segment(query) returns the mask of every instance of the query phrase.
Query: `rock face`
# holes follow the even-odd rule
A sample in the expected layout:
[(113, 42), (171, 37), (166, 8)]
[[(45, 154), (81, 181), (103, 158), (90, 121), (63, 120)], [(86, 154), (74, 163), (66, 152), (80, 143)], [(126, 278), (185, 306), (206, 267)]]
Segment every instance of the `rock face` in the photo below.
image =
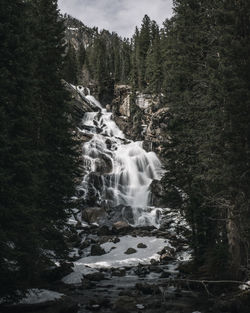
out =
[(115, 85), (114, 99), (111, 105), (111, 109), (114, 115), (115, 121), (128, 138), (135, 140), (144, 140), (144, 148), (148, 151), (155, 151), (159, 156), (164, 155), (164, 149), (165, 143), (169, 141), (170, 139), (166, 132), (166, 129), (169, 117), (169, 110), (163, 104), (164, 99), (163, 95), (155, 95), (136, 92), (135, 96), (132, 93), (131, 87), (126, 85)]
[(71, 118), (72, 118), (74, 123), (76, 126), (80, 125), (80, 123), (83, 117), (84, 113), (89, 112), (91, 112), (95, 110), (88, 100), (83, 97), (76, 89), (74, 89), (72, 85), (63, 80), (62, 82), (66, 90), (69, 92), (70, 96), (70, 104), (72, 108), (72, 114)]

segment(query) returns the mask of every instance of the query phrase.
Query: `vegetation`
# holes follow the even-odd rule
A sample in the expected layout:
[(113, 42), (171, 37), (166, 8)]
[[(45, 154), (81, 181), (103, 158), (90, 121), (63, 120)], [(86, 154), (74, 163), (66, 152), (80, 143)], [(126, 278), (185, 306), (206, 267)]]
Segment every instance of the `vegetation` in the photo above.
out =
[(27, 1), (15, 0), (11, 1), (2, 0), (0, 6), (1, 21), (0, 25), (1, 33), (0, 62), (0, 104), (1, 127), (0, 142), (0, 177), (1, 181), (0, 196), (0, 279), (0, 295), (5, 296), (24, 289), (31, 285), (36, 285), (42, 278), (43, 273), (55, 260), (60, 261), (66, 258), (67, 252), (65, 241), (65, 235), (66, 223), (71, 204), (71, 198), (74, 193), (75, 187), (74, 181), (78, 174), (77, 156), (71, 130), (72, 127), (68, 119), (70, 109), (66, 101), (67, 95), (61, 83), (61, 75), (64, 34), (64, 25), (58, 20), (57, 1), (43, 0)]
[(166, 20), (161, 30), (148, 16), (144, 16), (140, 29), (136, 28), (132, 41), (122, 41), (116, 34), (103, 31), (97, 35), (92, 44), (86, 51), (87, 66), (92, 77), (97, 81), (101, 100), (105, 98), (105, 94), (110, 93), (114, 83), (130, 83), (133, 87), (133, 95), (136, 91), (164, 95), (163, 105), (169, 108), (166, 133), (171, 139), (165, 148), (166, 153), (164, 157), (168, 170), (164, 180), (167, 201), (176, 197), (175, 205), (184, 211), (192, 227), (192, 245), (194, 249), (195, 260), (205, 274), (238, 278), (246, 277), (249, 267), (248, 261), (249, 245), (249, 133), (249, 98), (249, 70), (250, 64), (249, 53), (250, 49), (249, 42), (250, 9), (248, 1), (215, 1), (175, 0), (174, 5), (174, 15), (170, 20)]
[[(232, 1), (174, 0), (174, 17), (165, 21), (161, 30), (148, 16), (144, 17), (140, 29), (136, 28), (133, 40), (122, 39), (115, 33), (94, 29), (90, 30), (91, 40), (88, 46), (81, 45), (77, 50), (69, 41), (65, 51), (64, 36), (64, 22), (59, 16), (56, 0), (1, 0), (0, 7), (0, 177), (1, 182), (0, 195), (0, 296), (15, 295), (16, 290), (23, 290), (41, 280), (44, 272), (53, 261), (65, 259), (67, 254), (66, 237), (67, 220), (78, 174), (78, 155), (72, 135), (72, 126), (69, 119), (70, 111), (61, 77), (76, 85), (84, 69), (97, 84), (100, 100), (107, 103), (111, 100), (114, 84), (132, 84), (134, 104), (137, 91), (155, 94), (163, 94), (164, 106), (168, 108), (166, 133), (170, 139), (166, 147), (164, 158), (168, 169), (164, 178), (166, 201), (175, 198), (175, 206), (184, 212), (192, 228), (192, 244), (196, 263), (202, 274), (220, 278), (242, 279), (249, 275), (250, 203), (250, 173), (249, 169), (250, 147), (250, 2), (246, 0)], [(141, 116), (133, 107), (135, 119)]]

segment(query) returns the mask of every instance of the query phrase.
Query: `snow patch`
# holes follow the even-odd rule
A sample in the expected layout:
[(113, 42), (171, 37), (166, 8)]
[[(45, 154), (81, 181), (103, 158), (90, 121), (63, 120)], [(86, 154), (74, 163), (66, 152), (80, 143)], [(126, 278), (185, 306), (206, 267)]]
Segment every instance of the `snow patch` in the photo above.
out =
[(247, 290), (250, 289), (250, 281), (249, 281), (245, 282), (245, 283), (240, 285), (239, 288), (239, 289), (243, 290)]
[(81, 284), (82, 280), (83, 280), (85, 275), (94, 273), (99, 272), (96, 270), (83, 265), (80, 269), (74, 266), (74, 272), (71, 273), (64, 277), (62, 280), (63, 283), (71, 285), (77, 284)]
[[(74, 261), (74, 266), (75, 270), (81, 272), (87, 266), (93, 268), (109, 268), (113, 267), (116, 268), (124, 266), (136, 266), (140, 263), (141, 264), (149, 264), (151, 259), (159, 260), (160, 256), (157, 252), (161, 251), (165, 246), (171, 246), (168, 240), (160, 238), (152, 237), (139, 237), (125, 236), (120, 238), (120, 242), (116, 243), (108, 242), (101, 245), (101, 246), (106, 252), (106, 254), (101, 256), (90, 256), (82, 258), (75, 262)], [(128, 248), (134, 248), (137, 252), (130, 255), (125, 254)], [(144, 244), (148, 247), (145, 249), (138, 249), (137, 246), (140, 242)]]
[(46, 302), (50, 301), (54, 301), (60, 299), (64, 296), (64, 294), (49, 290), (41, 289), (30, 289), (25, 297), (18, 302), (21, 304), (34, 304)]

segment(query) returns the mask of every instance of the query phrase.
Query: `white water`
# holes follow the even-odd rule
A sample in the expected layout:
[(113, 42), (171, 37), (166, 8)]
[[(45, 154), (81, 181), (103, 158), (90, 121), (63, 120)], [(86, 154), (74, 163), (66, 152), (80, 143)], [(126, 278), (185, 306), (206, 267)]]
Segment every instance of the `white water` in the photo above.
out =
[[(128, 206), (133, 208), (134, 221), (133, 225), (156, 225), (159, 218), (160, 209), (150, 208), (150, 185), (153, 180), (160, 180), (164, 172), (162, 168), (161, 163), (154, 152), (146, 152), (143, 148), (143, 142), (139, 141), (135, 142), (126, 139), (123, 133), (112, 119), (112, 113), (106, 111), (95, 98), (89, 94), (89, 90), (85, 88), (79, 86), (75, 88), (92, 103), (92, 105), (99, 108), (99, 112), (93, 112), (85, 113), (82, 123), (82, 128), (81, 132), (93, 135), (92, 139), (84, 144), (83, 149), (84, 169), (85, 171), (82, 183), (79, 188), (82, 193), (82, 198), (94, 205), (100, 205), (112, 207), (120, 205)], [(88, 96), (84, 93), (87, 90)]]

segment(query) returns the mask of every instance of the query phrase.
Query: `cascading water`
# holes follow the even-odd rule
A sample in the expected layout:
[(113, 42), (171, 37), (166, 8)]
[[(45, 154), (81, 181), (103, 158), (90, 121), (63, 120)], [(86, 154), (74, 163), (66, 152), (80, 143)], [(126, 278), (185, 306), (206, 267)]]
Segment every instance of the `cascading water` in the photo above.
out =
[(82, 123), (82, 129), (78, 131), (93, 137), (83, 145), (84, 175), (82, 183), (79, 187), (80, 194), (86, 203), (91, 206), (98, 205), (111, 207), (115, 207), (121, 205), (132, 208), (133, 216), (133, 225), (157, 225), (159, 217), (159, 209), (154, 208), (149, 206), (150, 202), (150, 185), (153, 180), (160, 180), (164, 172), (162, 168), (161, 163), (154, 152), (147, 152), (143, 149), (141, 141), (134, 142), (126, 139), (123, 133), (112, 119), (112, 113), (106, 111), (95, 98), (89, 94), (85, 96), (83, 87), (75, 87), (93, 106), (99, 108), (98, 112), (91, 112), (85, 113)]

